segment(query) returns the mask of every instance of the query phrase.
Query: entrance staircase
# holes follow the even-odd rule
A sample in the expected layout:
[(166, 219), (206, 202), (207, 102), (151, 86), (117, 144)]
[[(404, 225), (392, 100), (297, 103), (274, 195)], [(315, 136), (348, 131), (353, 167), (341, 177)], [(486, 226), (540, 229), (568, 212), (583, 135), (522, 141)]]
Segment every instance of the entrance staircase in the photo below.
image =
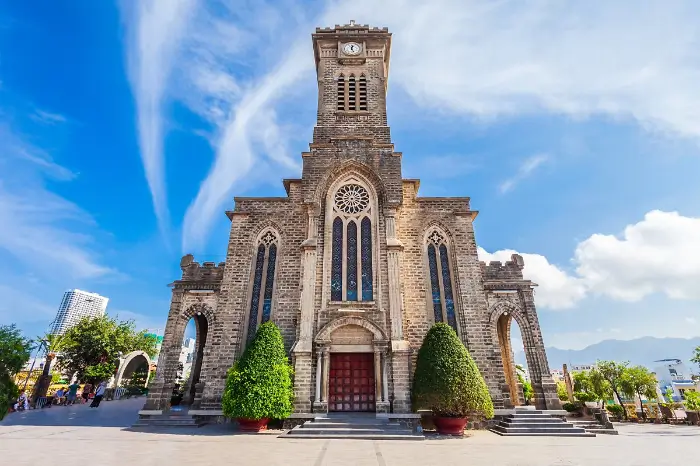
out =
[(383, 418), (378, 418), (374, 415), (351, 415), (347, 414), (339, 415), (318, 415), (314, 419), (292, 429), (287, 433), (280, 436), (280, 438), (301, 439), (355, 439), (378, 440), (424, 440), (425, 436), (413, 432), (410, 428)]
[(576, 420), (571, 422), (575, 427), (579, 427), (584, 429), (588, 432), (598, 434), (618, 435), (618, 432), (612, 427), (606, 427), (602, 425), (596, 420)]
[(171, 412), (167, 414), (153, 415), (140, 415), (139, 420), (131, 427), (136, 428), (148, 428), (159, 427), (166, 428), (189, 427), (201, 427), (206, 422), (190, 415), (185, 411), (180, 412)]
[(516, 410), (515, 413), (506, 415), (501, 418), (497, 425), (489, 429), (495, 433), (502, 436), (544, 436), (567, 437), (596, 437), (595, 433), (589, 432), (584, 428), (565, 421), (544, 411), (536, 410)]

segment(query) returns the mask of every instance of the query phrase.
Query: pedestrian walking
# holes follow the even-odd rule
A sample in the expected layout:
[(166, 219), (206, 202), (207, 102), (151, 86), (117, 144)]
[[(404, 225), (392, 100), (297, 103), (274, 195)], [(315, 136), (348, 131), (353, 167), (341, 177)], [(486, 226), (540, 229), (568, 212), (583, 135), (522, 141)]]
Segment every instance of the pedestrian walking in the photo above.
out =
[(92, 390), (93, 386), (92, 384), (88, 383), (86, 383), (83, 388), (82, 393), (81, 395), (83, 399), (83, 403), (86, 403)]
[(75, 382), (68, 387), (68, 391), (66, 397), (66, 401), (65, 406), (72, 405), (74, 404), (77, 397), (77, 392), (80, 386), (78, 381), (76, 380)]
[(106, 382), (102, 381), (99, 385), (96, 390), (94, 398), (91, 404), (90, 405), (91, 409), (93, 407), (97, 408), (99, 405), (104, 395), (106, 388)]

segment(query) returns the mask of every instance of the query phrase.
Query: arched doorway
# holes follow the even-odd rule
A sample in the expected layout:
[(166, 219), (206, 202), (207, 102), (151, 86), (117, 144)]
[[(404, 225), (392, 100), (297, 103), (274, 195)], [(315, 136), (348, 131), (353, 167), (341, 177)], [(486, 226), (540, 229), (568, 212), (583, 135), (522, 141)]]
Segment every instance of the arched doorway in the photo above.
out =
[[(526, 395), (531, 395), (531, 390), (524, 390), (527, 383), (525, 370), (522, 364), (517, 364), (515, 350), (524, 353), (520, 328), (510, 312), (504, 311), (498, 318), (497, 325), (498, 342), (501, 354), (501, 358), (508, 392), (508, 399), (511, 406), (519, 406), (530, 403), (531, 399), (526, 399)], [(513, 345), (514, 340), (520, 343)]]
[(130, 385), (134, 385), (143, 387), (147, 386), (150, 376), (150, 370), (151, 362), (148, 354), (142, 351), (133, 351), (125, 356), (119, 367), (115, 381), (115, 387)]
[(327, 324), (318, 334), (316, 340), (318, 354), (316, 399), (321, 410), (332, 412), (388, 412), (389, 405), (388, 398), (387, 353), (388, 343), (382, 331), (372, 322), (360, 317), (341, 317)]
[(200, 383), (202, 364), (204, 357), (204, 353), (209, 327), (209, 323), (206, 317), (201, 311), (197, 311), (192, 316), (188, 322), (185, 330), (178, 362), (178, 370), (176, 383), (178, 386), (181, 397), (180, 405), (191, 405), (194, 401), (198, 383)]

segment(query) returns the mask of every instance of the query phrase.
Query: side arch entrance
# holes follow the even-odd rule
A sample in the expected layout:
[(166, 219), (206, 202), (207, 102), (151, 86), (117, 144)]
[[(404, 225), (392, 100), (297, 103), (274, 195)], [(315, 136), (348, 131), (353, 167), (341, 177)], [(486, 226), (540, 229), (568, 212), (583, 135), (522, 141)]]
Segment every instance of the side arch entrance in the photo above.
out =
[(117, 387), (121, 386), (132, 378), (133, 374), (143, 371), (147, 372), (144, 386), (147, 386), (149, 381), (151, 361), (147, 353), (140, 351), (133, 351), (125, 356), (120, 363), (115, 380), (114, 386)]

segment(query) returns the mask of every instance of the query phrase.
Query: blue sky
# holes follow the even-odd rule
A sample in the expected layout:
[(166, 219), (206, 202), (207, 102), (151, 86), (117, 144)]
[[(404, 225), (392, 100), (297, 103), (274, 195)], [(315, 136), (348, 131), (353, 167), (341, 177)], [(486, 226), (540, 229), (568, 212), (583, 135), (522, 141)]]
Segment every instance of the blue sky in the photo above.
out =
[(167, 284), (179, 276), (179, 258), (190, 251), (199, 260), (224, 261), (228, 229), (224, 211), (233, 207), (233, 195), (283, 195), (281, 178), (300, 176), (301, 151), (307, 150), (314, 124), (316, 100), (310, 35), (314, 27), (355, 21), (389, 28), (394, 33), (389, 91), (389, 120), (396, 149), (404, 154), (404, 177), (420, 177), (422, 196), (469, 196), (479, 213), (475, 228), (483, 259), (506, 260), (514, 250), (526, 257), (525, 275), (538, 283), (537, 298), (546, 345), (575, 349), (608, 338), (628, 339), (645, 335), (689, 337), (700, 335), (700, 184), (696, 183), (700, 167), (700, 8), (694, 0), (651, 2), (642, 12), (633, 1), (550, 2), (542, 0), (497, 2), (441, 0), (426, 5), (412, 0), (300, 1), (153, 0), (40, 2), (28, 0), (0, 5), (0, 323), (15, 322), (30, 335), (39, 334), (51, 321), (65, 289), (80, 288), (110, 297), (108, 312), (150, 328), (163, 327), (170, 302)]

